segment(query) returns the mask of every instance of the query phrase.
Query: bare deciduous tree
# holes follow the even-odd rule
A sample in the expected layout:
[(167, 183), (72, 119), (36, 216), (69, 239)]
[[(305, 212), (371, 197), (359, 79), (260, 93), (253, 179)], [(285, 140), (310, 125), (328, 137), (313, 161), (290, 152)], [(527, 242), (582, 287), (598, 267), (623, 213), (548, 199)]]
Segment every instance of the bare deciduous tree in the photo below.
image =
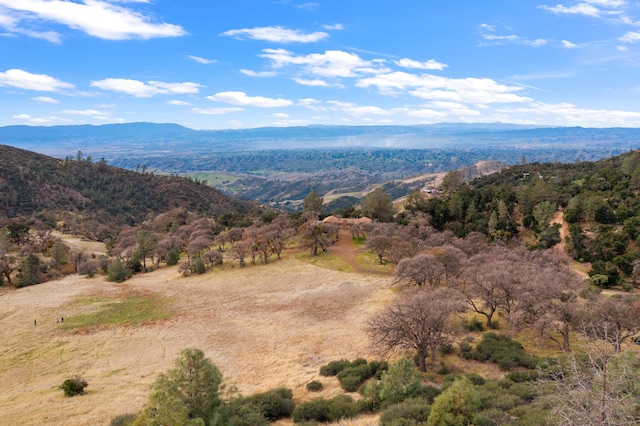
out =
[(612, 295), (610, 296), (600, 296), (590, 301), (581, 314), (579, 330), (585, 332), (591, 337), (602, 339), (606, 339), (613, 344), (616, 352), (621, 352), (621, 346), (624, 342), (640, 333), (640, 297), (629, 295)]
[[(640, 423), (640, 414), (637, 405), (640, 395), (640, 387), (637, 380), (640, 369), (640, 360), (633, 352), (618, 353), (607, 343), (589, 340), (579, 355), (574, 353), (567, 354), (565, 358), (560, 358), (558, 364), (542, 371), (543, 375), (554, 389), (553, 393), (547, 397), (547, 402), (553, 407), (549, 419), (553, 420), (552, 424), (572, 426), (597, 426), (634, 425)], [(601, 332), (608, 333), (608, 326), (606, 322), (595, 327)], [(605, 341), (611, 339), (605, 337)]]
[(452, 342), (453, 336), (453, 331), (450, 319), (454, 313), (464, 311), (464, 300), (461, 294), (454, 289), (447, 288), (423, 289), (416, 292), (412, 292), (389, 306), (369, 321), (368, 328), (368, 333), (373, 343), (385, 353), (397, 349), (416, 349), (420, 372), (424, 372), (426, 368), (425, 358), (430, 354), (430, 364), (434, 366), (436, 350)]
[(419, 286), (424, 286), (427, 282), (431, 287), (438, 286), (445, 272), (444, 266), (432, 255), (420, 254), (414, 257), (402, 259), (395, 268), (394, 273), (394, 281), (398, 283), (403, 282), (408, 282), (413, 283)]

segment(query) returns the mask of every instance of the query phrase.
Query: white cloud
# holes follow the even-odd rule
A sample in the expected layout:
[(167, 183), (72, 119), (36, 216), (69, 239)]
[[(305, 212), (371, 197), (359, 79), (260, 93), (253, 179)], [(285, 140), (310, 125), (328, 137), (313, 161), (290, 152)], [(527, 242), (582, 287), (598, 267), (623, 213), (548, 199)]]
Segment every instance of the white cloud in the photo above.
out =
[(293, 78), (293, 82), (294, 81), (298, 84), (307, 86), (322, 87), (339, 87), (343, 88), (345, 86), (338, 84), (332, 84), (320, 79), (309, 79), (297, 78)]
[(338, 101), (327, 101), (327, 104), (333, 105), (333, 109), (339, 110), (355, 116), (372, 115), (391, 115), (392, 113), (379, 107), (375, 106), (360, 106), (354, 103)]
[(109, 78), (98, 81), (93, 81), (91, 84), (92, 87), (97, 87), (104, 90), (109, 90), (124, 93), (138, 97), (150, 97), (159, 94), (193, 94), (198, 93), (200, 88), (205, 87), (199, 84), (190, 82), (174, 83), (169, 83), (157, 81), (150, 81), (146, 83), (136, 80), (126, 79)]
[(226, 103), (234, 105), (252, 106), (264, 108), (269, 108), (289, 106), (294, 103), (290, 100), (279, 98), (268, 98), (259, 96), (251, 97), (243, 92), (229, 91), (227, 92), (220, 92), (214, 95), (206, 97), (207, 99), (216, 102)]
[[(50, 123), (57, 120), (61, 120), (58, 118), (53, 116), (47, 117), (32, 117), (31, 115), (25, 114), (18, 114), (13, 116), (12, 117), (12, 118), (21, 120), (25, 120), (31, 123), (38, 124), (45, 124)], [(61, 121), (65, 121), (67, 120), (63, 120)]]
[(534, 47), (538, 47), (546, 45), (548, 42), (547, 40), (543, 39), (534, 39), (536, 40), (528, 41), (524, 41), (524, 44)]
[(188, 58), (196, 62), (203, 64), (210, 64), (217, 63), (218, 61), (214, 59), (207, 59), (202, 57), (191, 55), (187, 55), (187, 59)]
[(43, 91), (57, 91), (61, 89), (70, 89), (75, 87), (72, 84), (64, 82), (44, 74), (33, 74), (20, 69), (11, 69), (4, 72), (0, 72), (0, 86), (10, 86), (28, 90)]
[(311, 11), (315, 11), (318, 9), (319, 5), (318, 3), (312, 2), (309, 2), (301, 4), (297, 5), (294, 5), (294, 7), (305, 10)]
[(277, 118), (289, 118), (290, 116), (289, 114), (283, 113), (274, 113), (273, 116)]
[(618, 39), (625, 43), (634, 43), (640, 41), (640, 32), (628, 32)]
[(298, 56), (291, 52), (284, 49), (265, 49), (259, 56), (269, 59), (272, 67), (277, 69), (285, 66), (296, 65), (302, 66), (305, 72), (323, 77), (353, 77), (361, 73), (377, 73), (389, 71), (378, 62), (366, 61), (355, 54), (337, 50), (329, 50), (322, 54), (317, 53)]
[(571, 42), (567, 40), (562, 40), (561, 43), (562, 48), (571, 49), (577, 48), (582, 46), (581, 45), (574, 43)]
[(447, 67), (447, 65), (436, 61), (432, 59), (425, 62), (416, 61), (406, 58), (404, 58), (393, 62), (397, 65), (406, 68), (414, 69), (435, 70), (442, 70)]
[(329, 36), (324, 32), (305, 33), (301, 30), (294, 30), (278, 26), (271, 26), (269, 27), (262, 27), (239, 29), (226, 31), (221, 35), (230, 36), (239, 39), (244, 39), (246, 38), (281, 43), (310, 43), (319, 41)]
[(316, 99), (310, 98), (306, 98), (298, 100), (298, 105), (305, 106), (321, 104), (321, 101)]
[(273, 77), (277, 75), (277, 72), (269, 71), (256, 71), (244, 69), (239, 70), (241, 73), (251, 77)]
[(484, 34), (482, 35), (485, 40), (494, 41), (515, 41), (519, 39), (519, 36), (515, 35), (509, 35), (503, 36), (492, 34)]
[(479, 79), (475, 78), (455, 79), (427, 74), (417, 75), (401, 72), (395, 72), (362, 79), (357, 82), (356, 86), (365, 88), (376, 87), (380, 93), (394, 95), (404, 91), (416, 97), (433, 101), (441, 101), (479, 104), (524, 102), (530, 99), (514, 94), (523, 88), (516, 86), (507, 86), (486, 78)]
[(565, 6), (561, 4), (554, 6), (548, 6), (544, 5), (538, 6), (541, 8), (549, 11), (556, 14), (582, 15), (594, 17), (601, 17), (601, 10), (591, 4), (587, 3), (580, 3), (570, 6)]
[(36, 101), (46, 103), (53, 104), (57, 104), (60, 102), (59, 101), (53, 98), (44, 96), (40, 96), (38, 97), (32, 97), (31, 99)]
[(493, 25), (486, 24), (482, 24), (481, 23), (480, 28), (490, 32), (492, 32), (496, 30), (496, 27)]
[(77, 110), (73, 109), (71, 110), (63, 110), (61, 114), (70, 115), (83, 116), (87, 116), (99, 119), (109, 119), (111, 114), (108, 112), (90, 109), (84, 110)]
[[(99, 38), (111, 40), (142, 39), (148, 39), (160, 37), (173, 37), (185, 35), (186, 31), (178, 25), (159, 22), (154, 22), (152, 18), (130, 8), (116, 5), (103, 0), (85, 0), (81, 3), (65, 0), (0, 0), (0, 5), (11, 11), (19, 13), (19, 21), (25, 21), (29, 24), (40, 24), (44, 22), (54, 22)], [(43, 38), (50, 37), (55, 39), (54, 33), (42, 32)]]
[(327, 30), (343, 30), (345, 25), (338, 23), (335, 24), (327, 25), (323, 25), (322, 27)]
[(200, 108), (193, 108), (192, 110), (198, 114), (215, 115), (223, 115), (236, 112), (240, 112), (245, 110), (244, 108), (236, 107), (230, 108), (210, 108), (206, 109)]
[(191, 104), (191, 103), (179, 100), (171, 100), (167, 102), (167, 104), (177, 106), (190, 106)]

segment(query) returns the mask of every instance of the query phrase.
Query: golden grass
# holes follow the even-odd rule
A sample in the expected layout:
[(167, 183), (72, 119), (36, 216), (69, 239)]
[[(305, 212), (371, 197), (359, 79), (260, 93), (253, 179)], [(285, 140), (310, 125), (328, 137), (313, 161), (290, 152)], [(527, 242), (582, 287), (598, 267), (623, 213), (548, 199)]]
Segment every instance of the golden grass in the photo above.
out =
[(295, 258), (318, 267), (343, 272), (355, 272), (354, 268), (342, 258), (330, 252), (319, 252), (318, 256), (313, 256), (308, 252), (297, 253)]
[(367, 272), (388, 274), (391, 275), (394, 269), (393, 265), (385, 262), (381, 266), (378, 258), (375, 254), (367, 252), (357, 254), (356, 260), (363, 270)]

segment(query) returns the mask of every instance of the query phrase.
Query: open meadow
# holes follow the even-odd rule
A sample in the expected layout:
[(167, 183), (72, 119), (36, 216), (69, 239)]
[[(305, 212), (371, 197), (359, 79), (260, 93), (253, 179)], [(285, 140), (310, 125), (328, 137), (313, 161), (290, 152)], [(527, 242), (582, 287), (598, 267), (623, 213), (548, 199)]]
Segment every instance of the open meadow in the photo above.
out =
[[(367, 319), (393, 297), (388, 275), (341, 272), (316, 266), (289, 255), (281, 261), (243, 268), (227, 266), (201, 275), (183, 277), (175, 267), (166, 267), (151, 273), (137, 275), (121, 284), (107, 282), (102, 275), (90, 279), (75, 275), (60, 280), (16, 290), (1, 289), (0, 298), (0, 381), (4, 384), (0, 396), (0, 424), (41, 425), (107, 425), (115, 415), (140, 411), (149, 396), (149, 388), (158, 374), (171, 368), (182, 349), (198, 347), (223, 371), (226, 383), (235, 385), (245, 395), (280, 386), (291, 387), (297, 402), (320, 396), (332, 396), (341, 392), (335, 378), (319, 378), (319, 367), (329, 361), (340, 358), (375, 357), (364, 330)], [(77, 374), (89, 383), (86, 396), (65, 399), (60, 386), (64, 380)], [(310, 395), (304, 386), (314, 378), (322, 381), (326, 387), (322, 393)]]

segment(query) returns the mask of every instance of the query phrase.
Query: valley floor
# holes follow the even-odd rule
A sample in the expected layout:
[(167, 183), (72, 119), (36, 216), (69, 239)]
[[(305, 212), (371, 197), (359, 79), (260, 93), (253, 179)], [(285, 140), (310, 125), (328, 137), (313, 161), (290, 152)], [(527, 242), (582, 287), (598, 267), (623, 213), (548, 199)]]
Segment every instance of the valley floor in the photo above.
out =
[[(170, 369), (183, 348), (198, 347), (221, 369), (228, 383), (235, 384), (244, 395), (280, 386), (292, 388), (297, 402), (320, 396), (332, 396), (340, 392), (336, 379), (319, 377), (319, 367), (331, 360), (341, 358), (376, 357), (369, 345), (364, 329), (368, 318), (392, 299), (389, 276), (349, 273), (323, 269), (290, 257), (272, 264), (222, 269), (184, 278), (174, 266), (137, 276), (122, 284), (108, 283), (102, 276), (89, 279), (77, 276), (17, 290), (0, 289), (0, 383), (4, 384), (0, 397), (0, 424), (41, 425), (107, 425), (115, 415), (139, 411), (147, 400), (149, 388), (159, 373)], [(75, 316), (100, 310), (107, 301), (122, 300), (133, 294), (160, 296), (170, 299), (173, 315), (166, 319), (137, 326), (107, 325), (91, 328), (70, 328), (69, 324)], [(89, 384), (86, 396), (65, 398), (59, 387), (65, 379), (80, 374)], [(325, 384), (325, 390), (319, 394), (309, 394), (304, 385), (317, 378)], [(61, 317), (67, 319), (65, 323), (56, 322)], [(351, 424), (370, 424), (365, 420)]]

